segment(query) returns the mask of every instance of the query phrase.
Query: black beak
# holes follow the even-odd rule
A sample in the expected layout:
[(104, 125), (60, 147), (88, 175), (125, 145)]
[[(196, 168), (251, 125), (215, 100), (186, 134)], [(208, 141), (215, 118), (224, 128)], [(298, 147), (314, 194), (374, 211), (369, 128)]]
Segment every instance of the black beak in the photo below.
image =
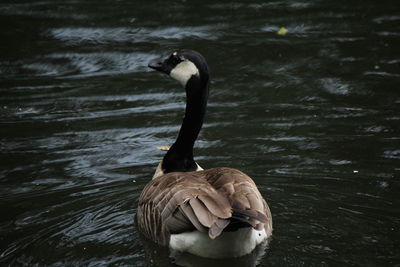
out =
[(160, 61), (158, 60), (154, 60), (152, 61), (148, 64), (148, 68), (149, 67), (156, 70), (161, 71), (162, 71), (163, 63)]
[(158, 60), (153, 60), (148, 64), (148, 68), (149, 67), (156, 70), (166, 74), (169, 74), (171, 70), (170, 64), (167, 61), (167, 60), (162, 61)]
[(153, 69), (157, 70), (161, 72), (169, 74), (168, 73), (168, 71), (165, 65), (162, 61), (158, 60), (154, 60), (150, 62), (148, 66)]

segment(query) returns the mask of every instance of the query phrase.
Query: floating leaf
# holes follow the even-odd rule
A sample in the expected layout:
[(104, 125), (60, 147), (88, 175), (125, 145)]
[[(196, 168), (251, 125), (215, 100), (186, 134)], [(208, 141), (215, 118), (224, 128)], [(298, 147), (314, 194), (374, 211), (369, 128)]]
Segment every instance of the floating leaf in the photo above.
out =
[(281, 35), (282, 36), (286, 35), (288, 31), (285, 27), (281, 27), (278, 31), (277, 34)]
[(164, 151), (168, 151), (170, 148), (170, 146), (157, 146), (157, 149)]

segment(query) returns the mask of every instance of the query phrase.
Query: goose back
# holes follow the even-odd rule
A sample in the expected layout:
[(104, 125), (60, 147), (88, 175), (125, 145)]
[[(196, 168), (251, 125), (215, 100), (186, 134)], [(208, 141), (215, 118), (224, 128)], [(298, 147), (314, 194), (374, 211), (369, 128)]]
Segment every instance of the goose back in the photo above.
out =
[(264, 229), (268, 237), (272, 233), (272, 220), (270, 211), (252, 179), (245, 174), (235, 169), (221, 167), (206, 170), (190, 172), (174, 172), (165, 174), (154, 179), (145, 187), (139, 199), (137, 218), (139, 227), (146, 236), (160, 245), (168, 245), (171, 234), (177, 234), (196, 230), (207, 234), (212, 240), (225, 231), (234, 231), (242, 227), (252, 227), (258, 230)]

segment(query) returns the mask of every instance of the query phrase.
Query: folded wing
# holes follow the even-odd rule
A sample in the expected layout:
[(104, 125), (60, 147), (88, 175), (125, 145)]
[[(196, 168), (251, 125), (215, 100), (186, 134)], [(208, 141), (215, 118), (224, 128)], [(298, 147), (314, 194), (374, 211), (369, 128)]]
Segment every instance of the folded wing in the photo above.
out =
[(138, 224), (144, 234), (149, 238), (162, 245), (167, 245), (170, 235), (196, 230), (207, 233), (212, 240), (220, 235), (224, 230), (234, 230), (241, 227), (250, 226), (260, 230), (266, 225), (271, 223), (269, 210), (251, 178), (237, 170), (226, 168), (217, 168), (204, 171), (192, 172), (179, 172), (169, 173), (152, 180), (144, 189), (139, 199), (139, 205), (137, 214)]

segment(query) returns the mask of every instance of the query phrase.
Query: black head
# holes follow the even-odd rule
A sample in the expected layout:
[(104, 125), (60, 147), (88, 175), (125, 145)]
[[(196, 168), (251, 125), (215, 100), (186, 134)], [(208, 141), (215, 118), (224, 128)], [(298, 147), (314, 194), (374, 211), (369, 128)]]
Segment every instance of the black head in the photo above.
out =
[(177, 51), (172, 53), (169, 57), (162, 61), (156, 60), (149, 63), (149, 67), (158, 71), (165, 73), (171, 77), (178, 81), (185, 87), (189, 79), (194, 77), (204, 82), (208, 82), (209, 77), (207, 64), (203, 56), (199, 53), (195, 51), (191, 50), (183, 50), (181, 51)]

